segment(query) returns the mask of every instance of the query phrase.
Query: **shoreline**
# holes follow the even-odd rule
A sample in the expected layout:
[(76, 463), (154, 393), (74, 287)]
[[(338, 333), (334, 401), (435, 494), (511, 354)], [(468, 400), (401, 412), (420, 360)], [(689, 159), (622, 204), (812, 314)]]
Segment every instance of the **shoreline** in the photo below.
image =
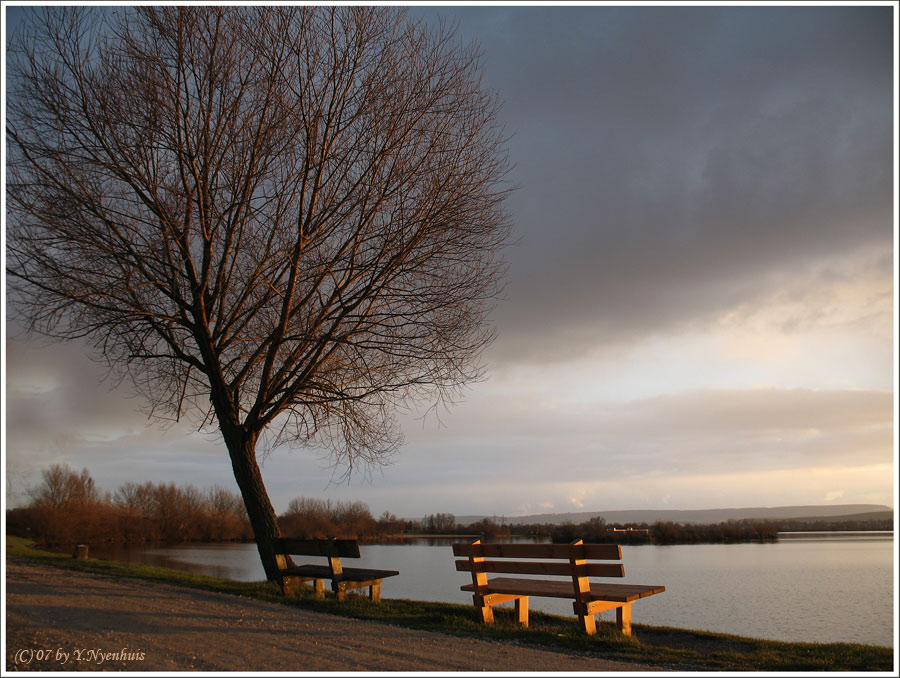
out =
[(601, 623), (600, 633), (592, 638), (578, 633), (573, 618), (536, 613), (530, 628), (524, 629), (513, 623), (512, 612), (498, 608), (498, 624), (486, 627), (476, 621), (472, 606), (386, 598), (382, 604), (374, 604), (357, 595), (342, 603), (329, 599), (304, 598), (285, 600), (276, 585), (261, 582), (249, 583), (188, 574), (180, 571), (110, 561), (84, 560), (33, 550), (23, 540), (7, 537), (7, 566), (52, 567), (55, 575), (47, 575), (48, 580), (62, 580), (83, 574), (132, 584), (152, 593), (159, 587), (174, 586), (187, 595), (203, 590), (243, 601), (251, 599), (276, 605), (288, 614), (323, 613), (329, 618), (342, 617), (354, 624), (374, 623), (417, 631), (433, 631), (445, 636), (545, 650), (554, 653), (585, 655), (645, 667), (663, 667), (667, 670), (727, 670), (731, 671), (790, 670), (850, 670), (887, 671), (897, 667), (892, 647), (848, 643), (791, 643), (686, 629), (635, 624), (635, 638), (627, 639), (616, 633), (614, 624)]

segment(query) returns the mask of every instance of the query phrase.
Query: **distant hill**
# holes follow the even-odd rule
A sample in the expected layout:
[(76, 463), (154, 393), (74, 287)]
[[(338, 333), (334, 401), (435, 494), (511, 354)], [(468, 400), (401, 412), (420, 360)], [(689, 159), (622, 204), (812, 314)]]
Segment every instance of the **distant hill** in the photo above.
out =
[(587, 512), (542, 514), (509, 517), (476, 515), (460, 516), (456, 518), (458, 524), (465, 525), (489, 518), (498, 522), (512, 525), (523, 524), (544, 524), (581, 523), (600, 516), (608, 523), (654, 523), (660, 521), (668, 521), (680, 523), (713, 524), (731, 520), (756, 519), (773, 520), (788, 519), (821, 520), (843, 517), (850, 520), (885, 519), (893, 516), (893, 508), (883, 505), (861, 504), (840, 505), (761, 507), (693, 510), (673, 510), (667, 509), (647, 510), (591, 511)]
[(808, 523), (839, 521), (844, 522), (890, 521), (893, 519), (893, 511), (889, 510), (881, 510), (883, 511), (867, 512), (858, 514), (834, 516), (807, 516), (794, 519), (789, 519), (798, 522), (810, 522)]

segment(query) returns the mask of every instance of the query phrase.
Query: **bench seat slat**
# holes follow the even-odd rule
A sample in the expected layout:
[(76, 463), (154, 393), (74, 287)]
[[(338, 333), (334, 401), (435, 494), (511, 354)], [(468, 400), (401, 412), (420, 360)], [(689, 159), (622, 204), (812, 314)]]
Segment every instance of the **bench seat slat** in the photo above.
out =
[(301, 565), (279, 571), (280, 576), (293, 576), (320, 579), (331, 579), (336, 582), (352, 581), (352, 582), (377, 580), (399, 575), (399, 571), (380, 570), (361, 568), (344, 568), (342, 573), (337, 575), (332, 574), (330, 567), (319, 565)]
[[(483, 544), (476, 544), (454, 543), (452, 547), (455, 556), (495, 558), (530, 558), (541, 559), (552, 558), (569, 559), (572, 547), (567, 544), (497, 544), (493, 543)], [(621, 560), (621, 547), (617, 544), (586, 544), (576, 547), (578, 558), (601, 560)]]
[[(494, 593), (514, 595), (530, 595), (542, 597), (575, 598), (572, 581), (531, 580), (516, 578), (495, 578), (488, 580), (487, 588), (480, 588), (479, 593)], [(595, 583), (590, 583), (590, 600), (598, 600), (628, 603), (658, 593), (665, 592), (665, 586)], [(475, 591), (474, 584), (468, 584), (461, 587), (463, 591)]]
[[(532, 561), (528, 562), (516, 561), (482, 561), (474, 564), (475, 572), (565, 576), (571, 577), (572, 571), (570, 563), (566, 562), (548, 562)], [(581, 576), (596, 577), (624, 577), (624, 565), (620, 563), (588, 563), (580, 568)], [(456, 560), (456, 570), (469, 572), (473, 571), (473, 564), (468, 560)]]

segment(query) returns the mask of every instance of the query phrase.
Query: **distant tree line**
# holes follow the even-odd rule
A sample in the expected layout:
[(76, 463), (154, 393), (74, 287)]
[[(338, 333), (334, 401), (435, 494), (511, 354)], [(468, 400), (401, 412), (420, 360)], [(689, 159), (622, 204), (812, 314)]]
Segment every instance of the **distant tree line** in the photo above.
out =
[(603, 518), (596, 517), (579, 524), (567, 523), (550, 527), (550, 537), (554, 543), (565, 543), (580, 538), (586, 542), (595, 543), (643, 544), (648, 543), (665, 544), (704, 543), (732, 543), (752, 541), (769, 541), (777, 539), (778, 523), (765, 521), (729, 521), (716, 524), (684, 524), (667, 521), (660, 521), (653, 523), (606, 523)]
[[(44, 545), (65, 545), (81, 542), (139, 542), (148, 541), (181, 542), (250, 541), (253, 535), (241, 496), (218, 486), (202, 491), (190, 484), (177, 486), (173, 483), (126, 482), (113, 493), (101, 493), (87, 468), (77, 472), (67, 465), (56, 464), (43, 471), (41, 482), (28, 490), (30, 501), (26, 506), (7, 510), (7, 533), (30, 538)], [(386, 511), (376, 520), (366, 503), (358, 501), (349, 502), (297, 497), (290, 501), (286, 510), (279, 518), (284, 536), (298, 538), (354, 538), (371, 541), (410, 534), (481, 534), (492, 538), (509, 536), (509, 529), (487, 519), (465, 527), (458, 526), (454, 515), (447, 513), (430, 514), (419, 520), (406, 520)]]
[(101, 494), (87, 468), (78, 473), (66, 465), (54, 465), (42, 472), (42, 483), (29, 490), (30, 501), (25, 507), (7, 510), (7, 533), (32, 538), (42, 544), (54, 545), (81, 542), (124, 541), (162, 541), (173, 542), (246, 540), (253, 538), (241, 496), (217, 486), (203, 491), (191, 485), (177, 486), (173, 483), (125, 483), (114, 493)]
[(299, 538), (324, 537), (350, 537), (373, 540), (405, 535), (456, 535), (489, 539), (500, 539), (518, 536), (549, 539), (555, 543), (567, 543), (578, 538), (590, 543), (646, 544), (727, 543), (776, 540), (778, 532), (796, 530), (893, 530), (892, 521), (788, 521), (731, 520), (713, 524), (684, 524), (668, 521), (633, 523), (606, 523), (603, 518), (596, 517), (581, 523), (545, 524), (505, 524), (487, 517), (473, 523), (459, 524), (453, 514), (439, 513), (426, 515), (420, 520), (403, 520), (386, 511), (377, 521), (362, 502), (347, 503), (316, 499), (300, 498), (292, 500), (286, 513), (278, 517), (286, 535)]
[(509, 525), (498, 523), (490, 518), (484, 518), (477, 522), (460, 525), (453, 514), (445, 513), (440, 513), (425, 516), (420, 526), (421, 531), (428, 534), (449, 535), (478, 535), (485, 538), (502, 538), (512, 536), (512, 531)]
[(680, 523), (669, 521), (660, 521), (650, 524), (646, 523), (606, 524), (603, 519), (595, 518), (587, 522), (576, 525), (570, 523), (551, 527), (550, 532), (553, 542), (566, 542), (577, 537), (590, 542), (635, 544), (640, 543), (674, 544), (695, 543), (729, 543), (777, 540), (779, 532), (793, 531), (852, 530), (893, 530), (893, 524), (891, 520), (785, 520), (757, 520), (751, 519), (731, 520), (708, 524)]
[(502, 526), (487, 518), (473, 524), (463, 526), (458, 524), (454, 515), (449, 513), (428, 514), (420, 520), (401, 519), (386, 510), (377, 520), (372, 516), (367, 505), (362, 502), (346, 502), (300, 497), (290, 500), (287, 511), (278, 517), (284, 536), (296, 538), (357, 538), (363, 540), (388, 539), (393, 537), (423, 535), (479, 535), (490, 538), (499, 538), (512, 536), (509, 526)]
[(553, 543), (566, 543), (579, 539), (589, 543), (609, 543), (634, 544), (657, 543), (661, 544), (715, 542), (726, 543), (760, 540), (774, 540), (779, 530), (778, 524), (770, 522), (732, 521), (715, 525), (683, 525), (671, 522), (643, 523), (606, 523), (603, 518), (596, 517), (578, 524), (570, 522), (559, 524), (499, 524), (487, 518), (475, 523), (463, 525), (432, 522), (428, 516), (422, 523), (423, 531), (435, 534), (451, 534), (479, 535), (485, 538), (501, 538), (515, 536), (550, 539)]
[(360, 539), (373, 538), (382, 532), (384, 525), (375, 520), (366, 504), (358, 501), (352, 502), (334, 501), (315, 498), (297, 497), (289, 502), (287, 511), (278, 517), (280, 527), (285, 537), (302, 538), (356, 538)]

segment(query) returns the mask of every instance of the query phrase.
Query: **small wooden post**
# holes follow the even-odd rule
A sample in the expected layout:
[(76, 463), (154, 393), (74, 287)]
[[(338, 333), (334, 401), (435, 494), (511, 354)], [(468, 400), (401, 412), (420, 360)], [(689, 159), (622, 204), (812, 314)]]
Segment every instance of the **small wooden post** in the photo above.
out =
[(577, 539), (570, 544), (570, 560), (575, 599), (573, 606), (575, 613), (578, 617), (581, 626), (587, 635), (594, 635), (597, 631), (593, 612), (589, 612), (590, 594), (590, 585), (588, 577), (583, 575), (587, 561), (583, 558), (582, 539)]
[(73, 553), (73, 559), (88, 559), (89, 546), (86, 544), (79, 544), (75, 546)]

